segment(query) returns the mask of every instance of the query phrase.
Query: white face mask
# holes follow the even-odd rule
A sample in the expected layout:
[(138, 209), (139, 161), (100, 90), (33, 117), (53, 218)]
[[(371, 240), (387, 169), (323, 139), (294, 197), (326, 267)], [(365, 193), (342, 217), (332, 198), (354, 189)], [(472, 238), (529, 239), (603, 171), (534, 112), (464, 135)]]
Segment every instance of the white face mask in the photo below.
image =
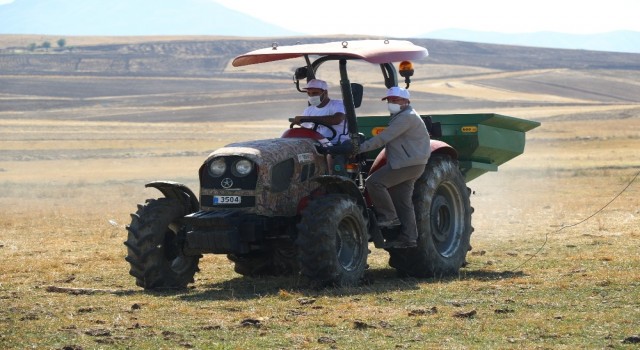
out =
[(401, 111), (402, 107), (400, 105), (393, 103), (389, 103), (387, 104), (389, 112), (392, 114), (396, 114)]
[(310, 105), (314, 106), (318, 106), (322, 101), (321, 96), (309, 96), (308, 100), (310, 104)]

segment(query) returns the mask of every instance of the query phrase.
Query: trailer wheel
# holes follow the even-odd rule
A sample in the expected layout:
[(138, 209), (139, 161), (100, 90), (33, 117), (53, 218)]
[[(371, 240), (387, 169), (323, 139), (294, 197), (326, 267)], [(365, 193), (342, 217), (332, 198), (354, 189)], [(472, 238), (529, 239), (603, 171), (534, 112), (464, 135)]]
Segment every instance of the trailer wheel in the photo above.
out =
[(419, 236), (417, 248), (399, 250), (395, 249), (389, 249), (390, 257), (389, 264), (396, 269), (400, 274), (417, 277), (439, 277), (457, 274), (459, 270), (465, 263), (466, 255), (470, 247), (470, 236), (473, 230), (471, 223), (471, 217), (473, 210), (470, 204), (470, 190), (466, 185), (464, 178), (458, 167), (457, 161), (453, 160), (449, 156), (436, 154), (431, 157), (421, 177), (417, 180), (414, 188), (413, 199)]
[(302, 217), (298, 226), (298, 237), (295, 244), (299, 247), (299, 259), (301, 274), (309, 279), (317, 287), (330, 285), (337, 286), (354, 286), (361, 282), (367, 265), (368, 245), (367, 223), (360, 208), (353, 199), (345, 195), (337, 194), (330, 194), (312, 200), (302, 213)]
[(283, 276), (295, 274), (299, 271), (297, 259), (296, 248), (292, 242), (281, 241), (264, 251), (255, 252), (241, 255), (229, 254), (227, 256), (230, 261), (234, 262), (234, 271), (244, 276)]
[(181, 218), (189, 213), (188, 204), (171, 198), (161, 198), (159, 199), (150, 199), (143, 205), (139, 205), (137, 212), (131, 215), (133, 221), (127, 226), (128, 238), (124, 243), (129, 251), (125, 259), (130, 265), (130, 274), (136, 278), (136, 284), (146, 289), (167, 288), (184, 288), (189, 283), (194, 282), (194, 276), (198, 270), (198, 263), (201, 255), (193, 256), (186, 256), (181, 253), (178, 241), (178, 233), (181, 228)]

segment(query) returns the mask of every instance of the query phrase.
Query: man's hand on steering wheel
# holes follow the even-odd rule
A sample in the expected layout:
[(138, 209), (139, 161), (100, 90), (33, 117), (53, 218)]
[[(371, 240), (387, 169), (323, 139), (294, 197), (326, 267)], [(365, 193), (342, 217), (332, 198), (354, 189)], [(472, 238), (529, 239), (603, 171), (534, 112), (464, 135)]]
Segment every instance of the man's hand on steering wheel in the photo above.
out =
[(291, 124), (300, 125), (301, 123), (301, 119), (305, 118), (307, 117), (301, 116), (295, 116), (294, 118), (290, 118), (289, 121), (293, 123)]

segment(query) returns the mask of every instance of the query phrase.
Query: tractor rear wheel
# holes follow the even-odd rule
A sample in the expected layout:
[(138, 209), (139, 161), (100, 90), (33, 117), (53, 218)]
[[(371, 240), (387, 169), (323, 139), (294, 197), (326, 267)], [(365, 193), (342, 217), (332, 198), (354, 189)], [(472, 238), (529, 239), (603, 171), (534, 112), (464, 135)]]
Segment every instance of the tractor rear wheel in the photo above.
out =
[(471, 223), (471, 217), (473, 210), (470, 204), (470, 190), (466, 185), (465, 181), (456, 161), (445, 155), (432, 155), (422, 175), (415, 183), (413, 198), (419, 237), (416, 248), (406, 249), (389, 249), (390, 257), (389, 264), (402, 274), (417, 277), (439, 277), (457, 274), (459, 270), (465, 263), (466, 255), (470, 247), (470, 236), (473, 230)]
[(362, 209), (348, 195), (330, 194), (312, 200), (303, 211), (301, 220), (298, 226), (298, 236), (296, 243), (299, 249), (298, 255), (301, 274), (306, 277), (317, 287), (330, 285), (335, 286), (353, 286), (361, 283), (367, 266), (368, 244), (368, 238), (367, 223), (364, 217)]
[(189, 213), (189, 205), (172, 198), (161, 198), (159, 199), (150, 199), (143, 205), (139, 205), (137, 212), (131, 215), (133, 221), (127, 226), (128, 238), (124, 243), (128, 249), (128, 254), (126, 258), (130, 265), (130, 274), (136, 278), (136, 284), (146, 289), (167, 288), (183, 288), (194, 281), (194, 276), (198, 270), (198, 263), (201, 255), (193, 256), (187, 256), (183, 255), (178, 242), (178, 233), (181, 228), (181, 218)]

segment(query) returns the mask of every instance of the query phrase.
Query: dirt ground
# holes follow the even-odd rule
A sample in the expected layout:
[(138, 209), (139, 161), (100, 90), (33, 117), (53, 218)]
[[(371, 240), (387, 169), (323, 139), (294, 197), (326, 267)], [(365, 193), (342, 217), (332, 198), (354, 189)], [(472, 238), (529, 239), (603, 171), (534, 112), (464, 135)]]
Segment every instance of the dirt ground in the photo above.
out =
[[(145, 182), (163, 179), (181, 181), (197, 192), (197, 169), (208, 153), (232, 141), (277, 137), (289, 124), (278, 119), (249, 123), (136, 123), (81, 121), (56, 121), (0, 119), (2, 154), (0, 158), (0, 184), (3, 190), (0, 199), (6, 221), (32, 212), (55, 213), (61, 208), (73, 208), (81, 212), (94, 212), (99, 208), (102, 223), (106, 224), (113, 219), (121, 225), (128, 222), (128, 214), (135, 208), (135, 204), (158, 194), (142, 188)], [(471, 202), (476, 209), (473, 220), (476, 230), (475, 239), (502, 239), (519, 236), (542, 242), (542, 232), (553, 232), (555, 228), (576, 223), (597, 212), (576, 231), (595, 226), (601, 229), (610, 227), (627, 232), (639, 227), (638, 180), (632, 181), (640, 170), (640, 109), (616, 106), (584, 113), (584, 108), (536, 109), (515, 111), (510, 115), (521, 115), (541, 122), (542, 126), (529, 132), (524, 154), (501, 166), (496, 173), (488, 173), (468, 184), (474, 191)], [(597, 117), (601, 112), (619, 117), (603, 119)], [(610, 200), (614, 200), (605, 210), (599, 212)]]
[[(4, 263), (0, 283), (0, 348), (91, 348), (100, 347), (139, 348), (255, 348), (257, 343), (274, 348), (315, 348), (319, 347), (367, 348), (593, 348), (633, 346), (640, 324), (638, 297), (640, 253), (640, 87), (637, 71), (550, 69), (507, 71), (487, 67), (424, 65), (428, 79), (416, 79), (412, 86), (415, 107), (424, 114), (490, 112), (539, 121), (541, 126), (527, 133), (525, 153), (471, 182), (474, 232), (468, 266), (453, 280), (399, 279), (387, 265), (388, 254), (372, 248), (368, 275), (372, 283), (356, 290), (311, 292), (299, 289), (298, 280), (241, 278), (224, 256), (204, 256), (192, 288), (180, 294), (143, 293), (128, 272), (123, 241), (137, 203), (161, 195), (143, 184), (155, 180), (175, 180), (198, 192), (197, 169), (212, 150), (234, 141), (279, 137), (305, 100), (291, 86), (288, 66), (275, 68), (271, 78), (257, 71), (250, 81), (238, 82), (235, 77), (203, 78), (0, 75), (0, 257)], [(379, 97), (385, 88), (372, 86), (360, 114), (384, 113)], [(57, 292), (49, 287), (95, 289), (93, 296)], [(479, 315), (471, 319), (451, 318), (452, 313), (473, 308)], [(298, 305), (303, 298), (314, 298), (315, 305)], [(245, 328), (244, 320), (267, 326)]]

